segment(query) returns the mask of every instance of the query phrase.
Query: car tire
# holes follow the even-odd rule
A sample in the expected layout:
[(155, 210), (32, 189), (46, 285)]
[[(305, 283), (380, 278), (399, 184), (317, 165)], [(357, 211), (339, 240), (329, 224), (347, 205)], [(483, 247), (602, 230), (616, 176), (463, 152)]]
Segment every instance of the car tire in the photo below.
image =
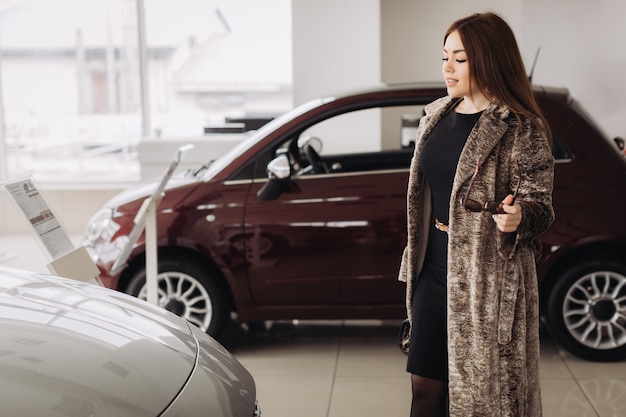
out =
[[(222, 329), (229, 315), (228, 303), (223, 288), (207, 269), (194, 262), (184, 259), (168, 259), (159, 260), (158, 277), (158, 305), (184, 318), (213, 337), (217, 337)], [(143, 300), (147, 300), (146, 271), (143, 267), (132, 276), (126, 292)]]
[(568, 269), (555, 284), (549, 296), (548, 315), (551, 331), (558, 343), (570, 353), (587, 360), (605, 362), (617, 361), (626, 358), (626, 265), (608, 260), (584, 261)]

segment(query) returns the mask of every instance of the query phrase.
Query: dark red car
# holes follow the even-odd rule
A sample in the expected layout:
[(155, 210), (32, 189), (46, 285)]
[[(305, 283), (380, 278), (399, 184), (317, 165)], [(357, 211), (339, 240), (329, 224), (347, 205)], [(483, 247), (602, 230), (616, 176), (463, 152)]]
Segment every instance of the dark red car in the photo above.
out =
[[(241, 323), (278, 319), (405, 318), (404, 285), (396, 280), (401, 256), (406, 240), (406, 193), (409, 163), (412, 155), (411, 140), (424, 105), (446, 94), (443, 86), (418, 84), (387, 87), (319, 99), (305, 104), (267, 124), (227, 154), (197, 170), (170, 180), (158, 209), (159, 304), (188, 319), (215, 337), (233, 312)], [(543, 312), (556, 339), (571, 353), (593, 360), (615, 360), (626, 357), (626, 214), (626, 167), (621, 140), (608, 140), (565, 89), (535, 86), (536, 96), (554, 133), (555, 177), (554, 204), (557, 220), (542, 237), (544, 255), (539, 264)], [(110, 269), (126, 244), (138, 209), (159, 184), (157, 180), (126, 190), (114, 198), (90, 222), (84, 243), (100, 267), (102, 281), (109, 287), (145, 298), (145, 248), (143, 237), (138, 240), (121, 272), (112, 274)]]

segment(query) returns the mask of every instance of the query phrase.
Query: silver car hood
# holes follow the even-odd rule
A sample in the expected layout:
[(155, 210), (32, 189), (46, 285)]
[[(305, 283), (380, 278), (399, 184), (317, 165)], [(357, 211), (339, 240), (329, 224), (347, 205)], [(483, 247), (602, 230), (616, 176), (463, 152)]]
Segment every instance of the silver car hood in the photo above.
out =
[[(200, 391), (206, 397), (212, 397), (212, 391), (221, 394), (226, 408), (243, 401), (248, 411), (254, 407), (255, 387), (249, 374), (223, 347), (176, 315), (125, 294), (89, 284), (2, 268), (0, 274), (0, 398), (3, 416), (158, 416), (166, 410), (194, 410), (185, 403), (197, 404), (181, 388), (197, 386), (196, 378), (203, 383)], [(236, 398), (229, 398), (231, 385), (237, 389)], [(223, 415), (241, 415), (229, 410)], [(202, 353), (197, 355), (199, 345)]]

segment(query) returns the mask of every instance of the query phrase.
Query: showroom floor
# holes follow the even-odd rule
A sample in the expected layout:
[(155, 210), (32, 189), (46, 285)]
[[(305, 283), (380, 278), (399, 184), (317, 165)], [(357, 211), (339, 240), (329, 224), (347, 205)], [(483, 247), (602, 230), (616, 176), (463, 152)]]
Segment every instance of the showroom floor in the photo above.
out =
[[(273, 323), (266, 332), (238, 334), (225, 344), (255, 377), (264, 415), (286, 417), (356, 417), (409, 416), (410, 387), (408, 374), (404, 372), (405, 358), (395, 345), (398, 322), (356, 321), (332, 322)], [(563, 352), (555, 346), (547, 332), (542, 331), (541, 376), (544, 417), (584, 416), (603, 417), (626, 416), (626, 363), (589, 363)]]
[[(354, 417), (408, 416), (410, 396), (409, 376), (404, 370), (405, 358), (394, 344), (399, 321), (306, 321), (268, 323), (264, 328), (245, 330), (233, 324), (226, 329), (224, 344), (255, 378), (263, 416), (280, 417)], [(584, 361), (564, 352), (554, 344), (548, 332), (542, 331), (541, 371), (544, 417), (567, 417), (571, 416), (608, 417), (626, 416), (626, 362), (614, 363), (593, 363)], [(45, 272), (47, 261), (32, 235), (0, 237), (0, 265)]]

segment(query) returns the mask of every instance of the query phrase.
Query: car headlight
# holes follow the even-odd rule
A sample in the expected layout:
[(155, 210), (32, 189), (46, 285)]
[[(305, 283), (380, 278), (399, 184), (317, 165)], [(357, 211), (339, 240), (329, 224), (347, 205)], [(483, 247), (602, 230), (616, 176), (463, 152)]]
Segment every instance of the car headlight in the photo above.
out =
[(124, 235), (115, 237), (115, 234), (119, 231), (120, 225), (114, 220), (115, 212), (112, 208), (105, 208), (96, 213), (89, 221), (82, 244), (85, 247), (92, 259), (96, 264), (101, 263), (105, 264), (114, 262), (120, 255), (128, 242), (128, 236)]
[(111, 208), (104, 208), (98, 212), (89, 220), (83, 241), (83, 245), (88, 246), (93, 246), (93, 243), (99, 238), (100, 238), (112, 221), (113, 211)]

